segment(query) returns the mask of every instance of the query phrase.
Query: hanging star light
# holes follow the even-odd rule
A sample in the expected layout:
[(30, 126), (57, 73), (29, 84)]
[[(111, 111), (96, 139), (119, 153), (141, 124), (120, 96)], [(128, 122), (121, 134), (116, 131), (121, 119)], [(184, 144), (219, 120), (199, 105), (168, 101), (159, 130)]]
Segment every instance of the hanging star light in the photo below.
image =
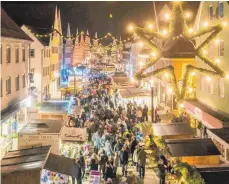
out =
[[(171, 80), (172, 86), (179, 102), (185, 99), (186, 92), (190, 91), (191, 86), (187, 86), (189, 85), (190, 78), (192, 78), (194, 73), (199, 72), (204, 74), (208, 76), (227, 77), (227, 76), (223, 70), (221, 70), (215, 61), (210, 60), (203, 52), (209, 43), (221, 32), (223, 28), (226, 24), (224, 23), (213, 26), (205, 28), (197, 33), (195, 33), (189, 29), (186, 23), (186, 18), (182, 8), (181, 2), (177, 3), (174, 3), (173, 6), (172, 14), (170, 19), (169, 30), (164, 30), (160, 33), (155, 31), (144, 29), (139, 27), (135, 27), (131, 26), (129, 30), (137, 34), (141, 39), (145, 43), (151, 48), (154, 53), (151, 57), (149, 62), (142, 66), (140, 70), (135, 73), (135, 79), (139, 80), (155, 75), (168, 74)], [(185, 68), (182, 77), (182, 85), (180, 89), (179, 89), (173, 66), (172, 65), (164, 67), (160, 69), (150, 72), (146, 72), (147, 69), (155, 64), (160, 58), (164, 57), (165, 51), (158, 46), (151, 40), (156, 39), (168, 42), (172, 40), (176, 40), (183, 39), (190, 42), (194, 39), (205, 34), (209, 36), (196, 48), (194, 48), (195, 56), (202, 60), (205, 63), (210, 66), (212, 70), (200, 68), (194, 66), (189, 64), (184, 66)]]

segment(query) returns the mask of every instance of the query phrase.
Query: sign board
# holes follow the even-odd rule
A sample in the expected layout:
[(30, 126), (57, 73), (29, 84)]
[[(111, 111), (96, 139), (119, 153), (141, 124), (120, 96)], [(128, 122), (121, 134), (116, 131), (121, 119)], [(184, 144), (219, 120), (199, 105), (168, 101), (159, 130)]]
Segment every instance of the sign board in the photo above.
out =
[(78, 142), (76, 141), (82, 142), (86, 141), (86, 128), (82, 128), (68, 127), (64, 126), (60, 136), (60, 139), (63, 141), (74, 141)]

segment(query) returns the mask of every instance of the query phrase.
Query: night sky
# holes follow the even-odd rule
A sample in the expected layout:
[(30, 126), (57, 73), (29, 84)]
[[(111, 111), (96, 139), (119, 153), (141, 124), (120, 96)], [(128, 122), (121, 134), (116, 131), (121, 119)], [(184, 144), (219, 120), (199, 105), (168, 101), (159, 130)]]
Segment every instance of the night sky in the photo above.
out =
[[(147, 21), (154, 22), (154, 15), (153, 2), (136, 1), (130, 2), (131, 1), (115, 2), (87, 2), (83, 1), (48, 2), (6, 2), (2, 1), (2, 7), (15, 22), (19, 25), (25, 24), (41, 28), (45, 28), (50, 29), (53, 23), (54, 18), (54, 14), (56, 5), (60, 8), (61, 14), (63, 34), (66, 35), (67, 22), (70, 22), (71, 28), (71, 33), (75, 35), (77, 29), (85, 31), (88, 29), (90, 33), (98, 32), (98, 35), (101, 36), (109, 32), (116, 36), (128, 36), (126, 28), (129, 23), (134, 23), (140, 26), (144, 26)], [(186, 6), (191, 10), (194, 9), (196, 10), (198, 6), (198, 2), (185, 2)], [(165, 3), (165, 2), (156, 2), (156, 6), (159, 11)], [(112, 20), (109, 16), (109, 13), (113, 15)]]

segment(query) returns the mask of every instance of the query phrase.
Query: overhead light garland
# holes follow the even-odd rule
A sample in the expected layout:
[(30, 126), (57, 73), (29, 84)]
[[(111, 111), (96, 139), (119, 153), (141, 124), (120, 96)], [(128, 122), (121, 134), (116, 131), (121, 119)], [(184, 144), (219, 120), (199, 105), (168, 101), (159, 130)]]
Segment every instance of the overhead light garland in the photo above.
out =
[[(225, 25), (227, 25), (226, 22), (213, 26), (209, 26), (203, 29), (196, 33), (195, 34), (193, 29), (189, 29), (186, 23), (187, 14), (185, 15), (183, 11), (181, 3), (174, 3), (168, 31), (164, 30), (162, 33), (151, 30), (150, 31), (146, 29), (133, 26), (129, 27), (129, 31), (136, 33), (141, 39), (145, 43), (150, 47), (155, 54), (151, 57), (149, 62), (142, 66), (140, 70), (136, 72), (135, 77), (138, 80), (149, 77), (153, 75), (157, 75), (168, 72), (172, 84), (173, 90), (177, 97), (177, 100), (180, 101), (185, 100), (186, 92), (190, 91), (190, 86), (188, 86), (188, 82), (190, 78), (194, 76), (193, 73), (199, 72), (209, 76), (224, 77), (228, 78), (224, 71), (219, 67), (217, 62), (212, 61), (211, 59), (207, 58), (206, 53), (203, 53), (205, 47), (207, 47), (210, 42), (220, 33)], [(145, 73), (148, 68), (154, 65), (157, 61), (163, 57), (163, 50), (158, 47), (151, 39), (156, 39), (164, 41), (168, 41), (169, 39), (173, 39), (173, 40), (182, 38), (189, 41), (206, 34), (210, 35), (195, 49), (195, 56), (204, 61), (207, 65), (211, 67), (212, 70), (205, 69), (196, 67), (192, 65), (188, 64), (189, 65), (184, 66), (184, 71), (181, 79), (183, 82), (181, 87), (179, 90), (173, 66), (168, 66), (151, 72)], [(180, 24), (182, 31), (175, 25)]]

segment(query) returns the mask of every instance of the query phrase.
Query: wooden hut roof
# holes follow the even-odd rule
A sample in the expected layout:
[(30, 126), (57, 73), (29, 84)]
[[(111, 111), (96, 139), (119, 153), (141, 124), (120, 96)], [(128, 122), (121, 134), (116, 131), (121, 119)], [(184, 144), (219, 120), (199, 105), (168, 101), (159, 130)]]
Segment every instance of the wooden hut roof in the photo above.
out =
[(211, 132), (224, 141), (229, 144), (229, 127), (225, 128), (217, 129), (211, 129), (207, 130)]
[(6, 174), (17, 172), (29, 170), (39, 170), (43, 168), (43, 166), (48, 154), (49, 154), (50, 148), (52, 146), (42, 146), (44, 147), (33, 148), (18, 150), (14, 151), (10, 151), (7, 153), (6, 154), (1, 161), (1, 174), (4, 175), (8, 175)]
[(213, 142), (210, 138), (206, 139), (186, 139), (166, 140), (166, 144), (169, 148), (172, 157), (176, 157), (193, 156), (205, 156), (216, 155), (220, 155), (220, 153), (219, 151)]
[(41, 110), (40, 108), (39, 113), (67, 113), (69, 102), (70, 101), (50, 101), (42, 103)]
[(193, 130), (192, 129), (188, 123), (174, 123), (170, 124), (166, 123), (157, 123), (159, 124), (154, 124), (152, 125), (153, 127), (154, 134), (157, 136), (167, 136), (184, 135), (191, 135), (193, 134)]

